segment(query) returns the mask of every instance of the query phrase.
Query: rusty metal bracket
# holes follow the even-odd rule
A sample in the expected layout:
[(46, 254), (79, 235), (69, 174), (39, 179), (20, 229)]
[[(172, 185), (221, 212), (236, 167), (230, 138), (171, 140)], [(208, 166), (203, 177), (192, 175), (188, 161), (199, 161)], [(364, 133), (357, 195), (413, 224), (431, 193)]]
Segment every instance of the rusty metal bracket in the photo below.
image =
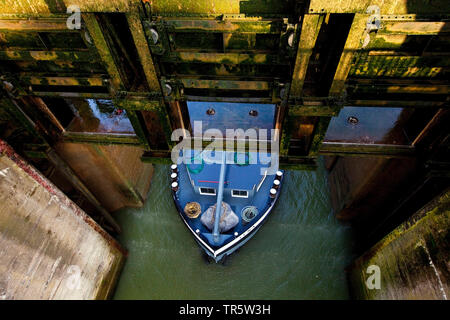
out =
[(152, 54), (159, 56), (164, 56), (170, 53), (171, 49), (170, 40), (168, 36), (167, 31), (168, 26), (163, 20), (157, 21), (144, 20), (143, 23), (145, 34)]

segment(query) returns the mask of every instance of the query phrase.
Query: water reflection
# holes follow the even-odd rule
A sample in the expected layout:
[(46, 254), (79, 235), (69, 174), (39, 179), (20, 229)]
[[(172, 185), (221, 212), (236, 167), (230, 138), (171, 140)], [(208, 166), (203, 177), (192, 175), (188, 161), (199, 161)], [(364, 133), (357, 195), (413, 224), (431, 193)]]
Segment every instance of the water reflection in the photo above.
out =
[(128, 118), (125, 110), (116, 108), (111, 100), (97, 99), (72, 99), (71, 104), (75, 117), (71, 122), (66, 129), (73, 132), (87, 132), (110, 133), (134, 133), (132, 125)]

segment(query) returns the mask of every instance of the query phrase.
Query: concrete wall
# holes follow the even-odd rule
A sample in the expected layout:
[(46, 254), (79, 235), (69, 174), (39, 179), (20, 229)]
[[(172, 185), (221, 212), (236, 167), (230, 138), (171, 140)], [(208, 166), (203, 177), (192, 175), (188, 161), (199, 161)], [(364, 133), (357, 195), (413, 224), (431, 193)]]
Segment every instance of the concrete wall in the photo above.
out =
[(124, 261), (125, 252), (117, 242), (112, 238), (78, 207), (40, 173), (23, 160), (5, 143), (0, 139), (0, 299), (104, 299), (110, 296)]
[[(450, 189), (432, 201), (425, 206), (355, 261), (349, 269), (349, 279), (352, 295), (357, 299), (438, 299), (447, 300), (450, 296), (450, 244), (449, 240), (450, 234)], [(380, 284), (380, 289), (370, 289), (365, 283), (369, 277), (374, 276), (374, 271), (367, 272), (367, 268), (372, 265), (379, 266)], [(375, 277), (368, 282), (375, 286)]]

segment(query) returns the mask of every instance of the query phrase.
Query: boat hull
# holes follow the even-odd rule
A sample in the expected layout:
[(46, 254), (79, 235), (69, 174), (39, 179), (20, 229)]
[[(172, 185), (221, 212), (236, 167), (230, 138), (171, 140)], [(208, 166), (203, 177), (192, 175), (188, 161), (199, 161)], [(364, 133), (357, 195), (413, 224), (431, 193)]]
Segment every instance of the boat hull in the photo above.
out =
[[(270, 203), (265, 211), (259, 215), (248, 229), (231, 241), (220, 247), (213, 247), (206, 241), (208, 240), (202, 238), (201, 234), (195, 232), (183, 214), (183, 209), (177, 197), (176, 192), (172, 190), (172, 197), (180, 217), (198, 244), (205, 252), (209, 256), (217, 263), (225, 257), (230, 255), (242, 246), (256, 234), (261, 227), (267, 220), (270, 214), (273, 210), (279, 198), (281, 189), (281, 184), (280, 188), (276, 195), (276, 197), (270, 200)], [(282, 177), (280, 182), (282, 183), (284, 177)]]

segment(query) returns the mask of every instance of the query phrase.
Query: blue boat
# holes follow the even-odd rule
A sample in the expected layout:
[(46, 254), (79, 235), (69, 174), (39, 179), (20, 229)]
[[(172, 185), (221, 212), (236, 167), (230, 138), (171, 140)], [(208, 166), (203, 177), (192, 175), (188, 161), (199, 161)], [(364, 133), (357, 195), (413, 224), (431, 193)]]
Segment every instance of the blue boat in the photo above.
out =
[(267, 219), (279, 197), (283, 178), (283, 171), (261, 164), (258, 152), (249, 152), (241, 153), (237, 152), (213, 151), (209, 153), (188, 150), (190, 161), (171, 166), (172, 195), (177, 209), (181, 218), (200, 246), (215, 262), (221, 261), (248, 241), (259, 229)]

